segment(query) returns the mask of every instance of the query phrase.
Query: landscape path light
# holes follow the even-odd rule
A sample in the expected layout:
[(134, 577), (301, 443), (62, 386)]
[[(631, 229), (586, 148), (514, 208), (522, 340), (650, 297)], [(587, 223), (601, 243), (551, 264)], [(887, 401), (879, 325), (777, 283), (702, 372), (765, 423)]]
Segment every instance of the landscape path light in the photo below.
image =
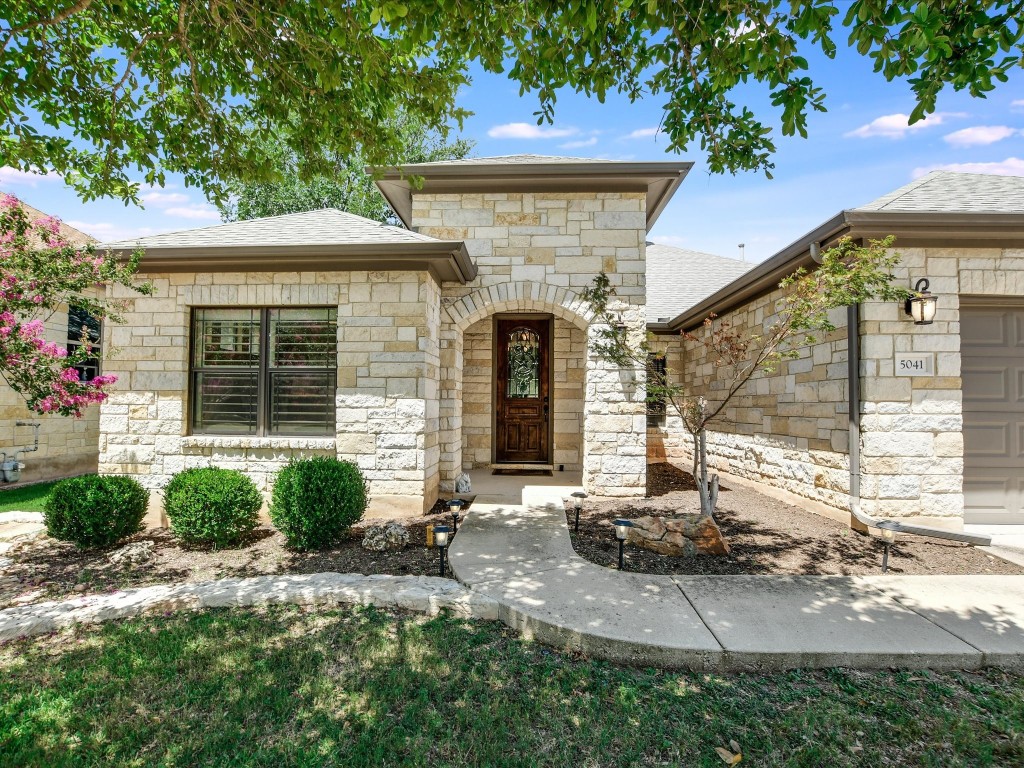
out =
[(883, 549), (882, 572), (886, 573), (888, 569), (888, 562), (890, 549), (896, 537), (897, 529), (897, 524), (887, 521), (882, 521), (877, 525), (883, 542)]
[(624, 546), (629, 530), (633, 525), (631, 521), (624, 519), (616, 519), (613, 523), (615, 530), (615, 534), (619, 544), (619, 554), (618, 567), (620, 571), (624, 569)]
[(458, 524), (459, 514), (466, 503), (463, 499), (453, 498), (448, 503), (448, 508), (452, 518), (452, 535), (458, 532)]
[(577, 534), (579, 531), (580, 515), (583, 503), (583, 500), (587, 498), (587, 493), (580, 491), (572, 492), (573, 502), (573, 506), (575, 514), (575, 522), (574, 529)]
[(446, 551), (449, 540), (450, 528), (445, 525), (437, 525), (433, 527), (434, 543), (439, 551), (439, 574), (442, 578), (446, 576)]
[(927, 325), (933, 323), (937, 307), (937, 297), (929, 292), (930, 281), (926, 278), (921, 278), (916, 283), (914, 289), (915, 296), (906, 300), (905, 305), (905, 312), (912, 317), (915, 325)]

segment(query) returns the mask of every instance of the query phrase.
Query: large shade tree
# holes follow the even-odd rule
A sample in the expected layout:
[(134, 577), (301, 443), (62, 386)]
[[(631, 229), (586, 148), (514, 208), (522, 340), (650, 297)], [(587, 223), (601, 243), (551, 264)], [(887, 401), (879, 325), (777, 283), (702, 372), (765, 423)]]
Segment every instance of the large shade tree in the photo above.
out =
[[(917, 100), (910, 119), (917, 121), (935, 109), (937, 96), (946, 87), (983, 96), (1022, 64), (1022, 0), (855, 0), (842, 4), (827, 0), (563, 0), (559, 2), (429, 0), (5, 0), (0, 21), (0, 165), (61, 173), (85, 198), (106, 195), (137, 200), (137, 177), (156, 184), (174, 171), (218, 201), (234, 182), (277, 177), (276, 160), (256, 136), (278, 133), (299, 162), (298, 172), (306, 179), (329, 172), (335, 159), (363, 149), (368, 164), (387, 165), (403, 160), (403, 139), (394, 117), (401, 108), (441, 135), (467, 115), (456, 103), (474, 61), (489, 72), (504, 72), (537, 100), (539, 121), (553, 119), (559, 89), (567, 88), (601, 98), (618, 91), (631, 100), (654, 97), (664, 106), (662, 125), (671, 152), (701, 145), (712, 171), (771, 170), (776, 134), (806, 134), (808, 113), (825, 109), (825, 94), (810, 75), (808, 57), (814, 49), (830, 57), (843, 44), (870, 58), (881, 79), (908, 81)], [(748, 106), (762, 99), (752, 85), (768, 92), (775, 114), (757, 114)]]
[[(237, 182), (231, 185), (231, 195), (219, 205), (223, 217), (229, 221), (279, 215), (324, 208), (336, 208), (368, 218), (394, 225), (402, 224), (366, 171), (367, 153), (360, 147), (355, 153), (334, 157), (330, 172), (305, 179), (300, 172), (301, 160), (290, 147), (288, 142), (276, 134), (257, 138), (257, 145), (272, 159), (277, 173), (275, 178)], [(473, 142), (459, 138), (449, 141), (413, 117), (401, 111), (395, 119), (405, 147), (401, 163), (422, 163), (465, 158), (472, 148)]]

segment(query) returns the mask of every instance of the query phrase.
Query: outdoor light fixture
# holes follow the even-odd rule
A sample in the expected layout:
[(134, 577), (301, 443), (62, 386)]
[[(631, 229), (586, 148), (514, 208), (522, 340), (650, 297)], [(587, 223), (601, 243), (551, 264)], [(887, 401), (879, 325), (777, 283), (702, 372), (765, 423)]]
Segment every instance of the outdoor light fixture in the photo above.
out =
[(619, 300), (615, 300), (607, 305), (607, 309), (613, 320), (613, 327), (620, 333), (625, 331), (627, 327), (625, 322), (624, 315), (630, 305), (623, 301)]
[(877, 525), (882, 539), (884, 548), (883, 552), (882, 569), (883, 574), (888, 571), (888, 560), (891, 546), (895, 540), (896, 536), (896, 524), (888, 521), (882, 521)]
[(905, 312), (912, 317), (915, 324), (920, 325), (927, 325), (933, 323), (937, 307), (937, 297), (929, 292), (929, 279), (921, 278), (916, 283), (914, 289), (915, 296), (905, 301)]
[(616, 537), (619, 543), (619, 560), (618, 567), (620, 571), (624, 569), (624, 546), (629, 530), (633, 525), (631, 521), (624, 519), (617, 519), (613, 522)]
[(446, 566), (445, 557), (448, 544), (450, 530), (448, 526), (442, 525), (437, 525), (433, 527), (434, 542), (439, 551), (439, 575), (443, 578), (446, 574)]
[(579, 533), (579, 526), (580, 514), (584, 499), (587, 498), (587, 494), (581, 491), (578, 491), (571, 494), (573, 498), (573, 504), (575, 515), (575, 532)]
[(457, 534), (459, 514), (465, 504), (465, 500), (454, 498), (448, 502), (449, 511), (452, 516), (452, 534)]

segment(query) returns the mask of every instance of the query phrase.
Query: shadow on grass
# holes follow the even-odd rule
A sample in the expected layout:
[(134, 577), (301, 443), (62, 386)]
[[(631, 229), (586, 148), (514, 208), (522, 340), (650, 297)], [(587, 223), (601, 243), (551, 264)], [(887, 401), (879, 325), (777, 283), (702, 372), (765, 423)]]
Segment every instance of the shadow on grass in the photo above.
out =
[(1019, 724), (1024, 721), (1024, 685), (1020, 677), (994, 672), (967, 675), (918, 673), (794, 672), (770, 676), (723, 676), (627, 669), (571, 657), (514, 639), (498, 624), (412, 617), (370, 609), (310, 611), (282, 607), (264, 612), (219, 611), (141, 619), (0, 648), (0, 763), (24, 766), (107, 765), (428, 765), (547, 766), (722, 765), (714, 749), (736, 739), (753, 765), (796, 766), (892, 764), (1007, 765), (1024, 757)]

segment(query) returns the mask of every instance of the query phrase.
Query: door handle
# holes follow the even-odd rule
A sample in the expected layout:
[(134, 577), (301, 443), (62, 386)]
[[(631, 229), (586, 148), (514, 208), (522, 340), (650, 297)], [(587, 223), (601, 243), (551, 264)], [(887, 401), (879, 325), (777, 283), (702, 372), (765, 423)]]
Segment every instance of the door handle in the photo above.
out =
[(546, 419), (549, 414), (549, 397), (545, 396), (543, 399), (543, 415)]

